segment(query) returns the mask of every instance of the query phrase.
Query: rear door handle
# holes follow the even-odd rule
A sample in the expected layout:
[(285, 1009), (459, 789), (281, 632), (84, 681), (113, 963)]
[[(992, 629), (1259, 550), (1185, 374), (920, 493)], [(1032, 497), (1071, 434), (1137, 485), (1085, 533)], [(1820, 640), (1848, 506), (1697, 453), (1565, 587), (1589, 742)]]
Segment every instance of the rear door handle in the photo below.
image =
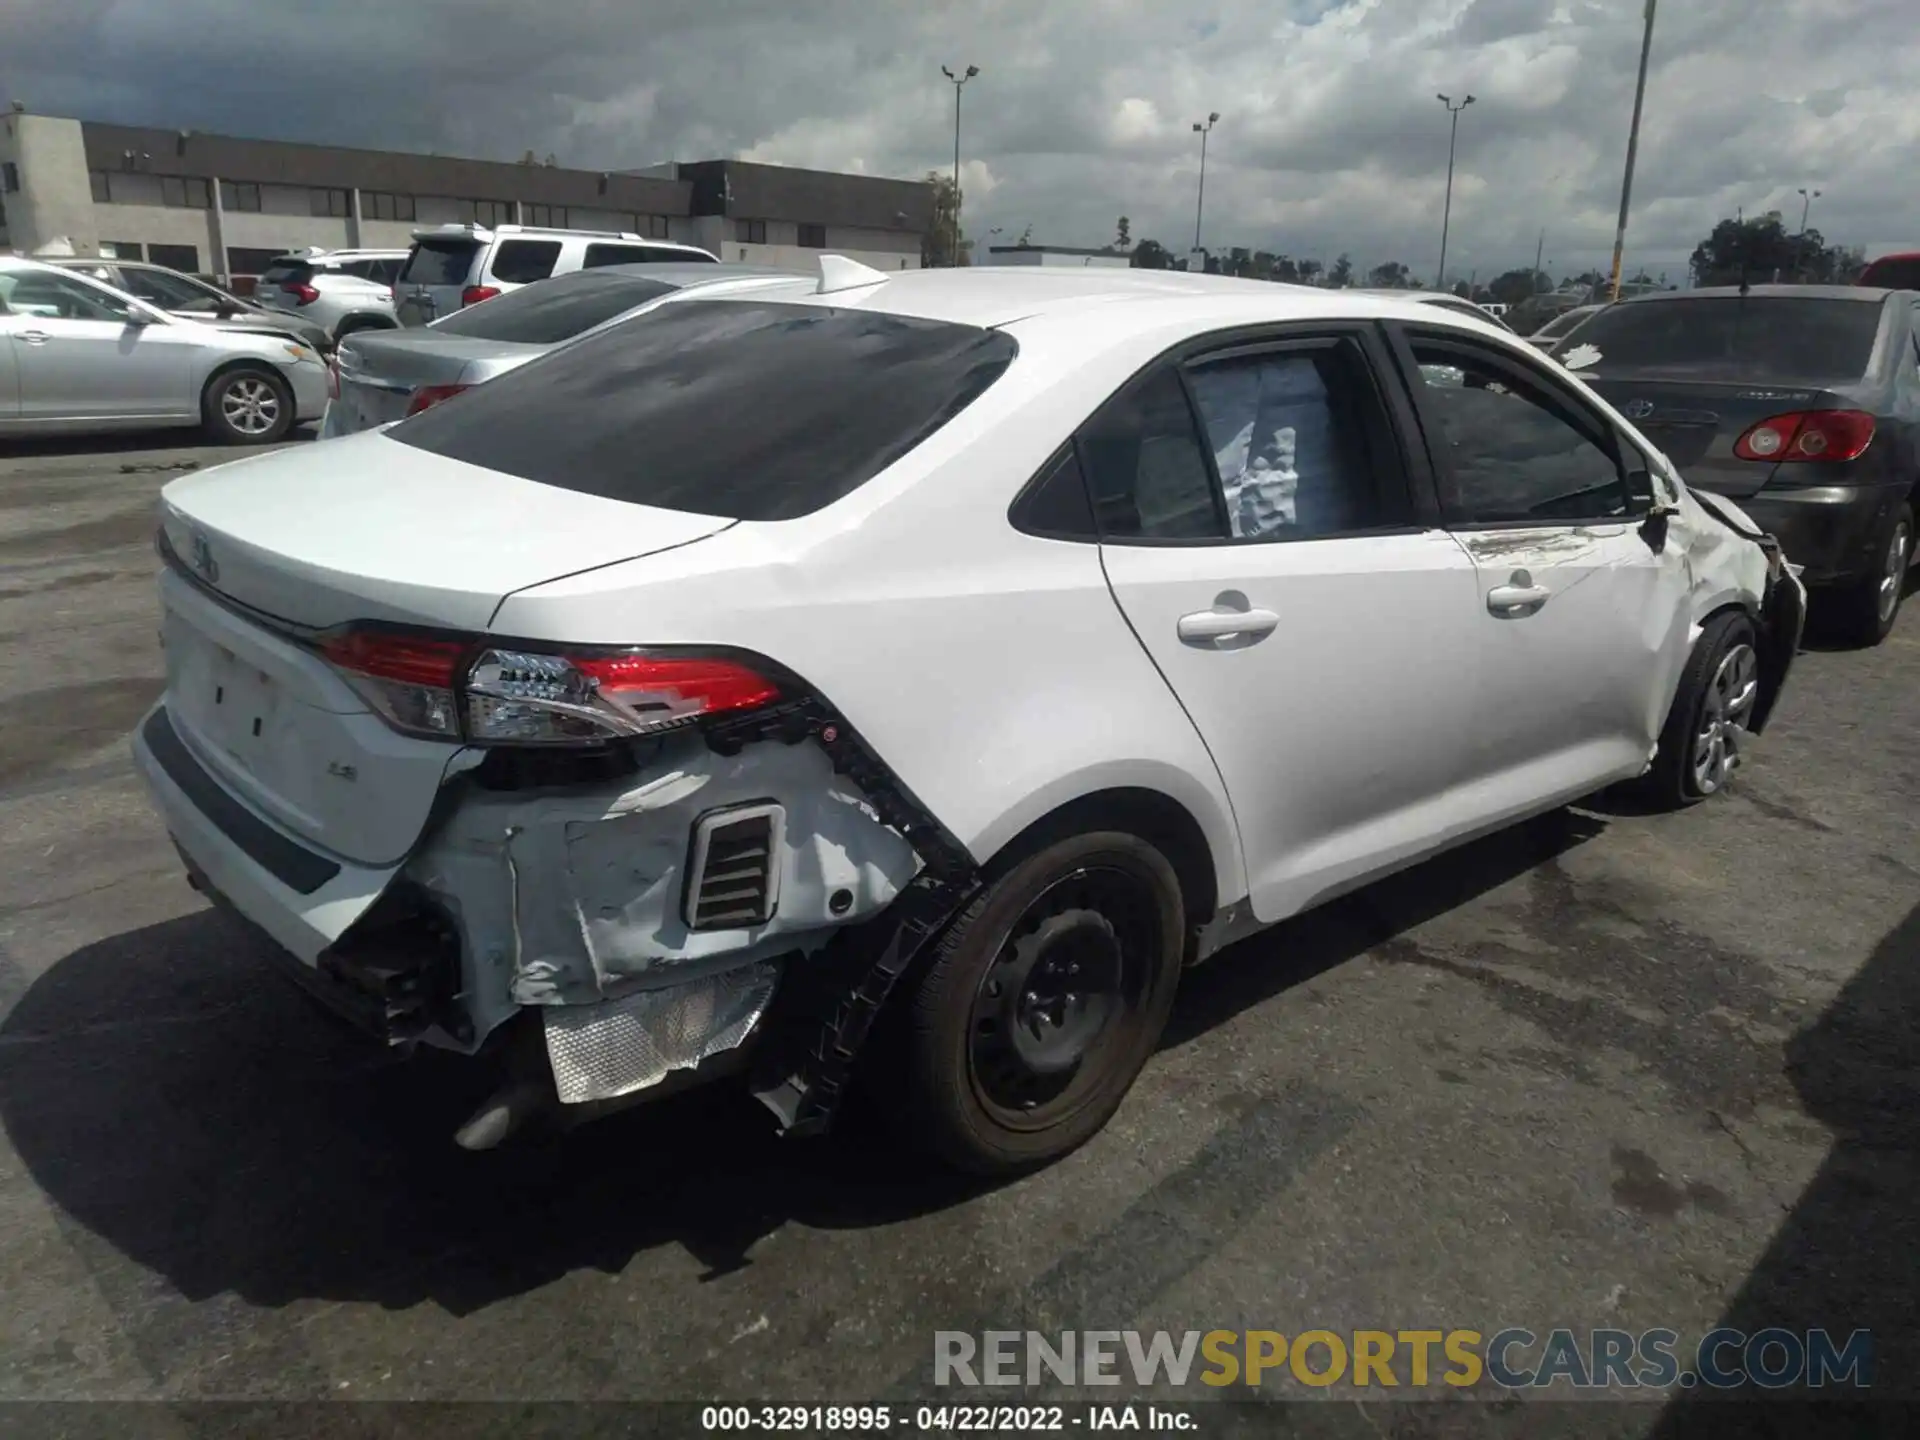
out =
[(1279, 616), (1272, 611), (1253, 609), (1244, 611), (1207, 610), (1182, 616), (1177, 623), (1177, 633), (1183, 641), (1211, 640), (1243, 636), (1259, 639), (1271, 634), (1279, 625)]
[(1551, 597), (1551, 592), (1546, 586), (1534, 585), (1508, 584), (1494, 587), (1488, 591), (1486, 603), (1490, 612), (1501, 618), (1522, 618), (1538, 612)]

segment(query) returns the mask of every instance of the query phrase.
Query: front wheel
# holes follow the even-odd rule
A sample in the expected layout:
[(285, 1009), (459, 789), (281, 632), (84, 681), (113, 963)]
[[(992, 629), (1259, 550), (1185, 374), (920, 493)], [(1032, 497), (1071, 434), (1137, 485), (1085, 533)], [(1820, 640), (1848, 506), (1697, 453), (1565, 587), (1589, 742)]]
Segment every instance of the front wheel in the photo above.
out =
[(270, 367), (262, 365), (243, 365), (221, 372), (210, 381), (202, 397), (203, 426), (212, 442), (229, 445), (247, 445), (271, 443), (283, 438), (294, 422), (294, 399), (285, 378)]
[(1136, 835), (1095, 831), (1059, 841), (1021, 861), (995, 881), (944, 933), (913, 995), (905, 1061), (904, 1118), (911, 1134), (946, 1162), (980, 1174), (1008, 1174), (1030, 1169), (1066, 1155), (1100, 1130), (1118, 1107), (1158, 1042), (1171, 1007), (1183, 955), (1185, 912), (1176, 873), (1160, 851)]
[(1745, 613), (1730, 612), (1711, 619), (1689, 657), (1649, 772), (1640, 782), (1645, 798), (1664, 808), (1681, 808), (1720, 793), (1743, 761), (1751, 738), (1750, 726), (1759, 696), (1760, 674), (1754, 623)]

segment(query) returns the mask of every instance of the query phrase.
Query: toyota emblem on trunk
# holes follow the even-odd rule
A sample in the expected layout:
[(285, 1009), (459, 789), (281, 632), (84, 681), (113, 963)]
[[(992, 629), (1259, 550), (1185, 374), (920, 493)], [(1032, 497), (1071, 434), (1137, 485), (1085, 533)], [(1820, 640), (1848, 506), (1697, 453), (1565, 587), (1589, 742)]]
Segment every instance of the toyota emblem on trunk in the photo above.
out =
[(206, 535), (198, 530), (193, 530), (190, 537), (190, 564), (208, 583), (217, 583), (220, 568), (214, 558)]
[(1635, 399), (1627, 402), (1623, 408), (1623, 412), (1628, 418), (1636, 420), (1646, 419), (1654, 414), (1656, 407), (1653, 402), (1642, 399)]

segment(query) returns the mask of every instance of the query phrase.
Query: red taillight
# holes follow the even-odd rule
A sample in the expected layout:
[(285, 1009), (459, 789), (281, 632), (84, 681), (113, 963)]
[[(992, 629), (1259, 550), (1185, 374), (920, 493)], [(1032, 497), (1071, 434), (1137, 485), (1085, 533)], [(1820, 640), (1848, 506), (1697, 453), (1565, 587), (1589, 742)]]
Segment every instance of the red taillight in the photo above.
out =
[(497, 287), (477, 285), (465, 287), (462, 292), (462, 304), (467, 307), (495, 297), (503, 292)]
[(1824, 461), (1841, 462), (1856, 459), (1868, 448), (1875, 434), (1874, 416), (1857, 410), (1816, 410), (1778, 414), (1756, 423), (1740, 436), (1732, 449), (1736, 458), (1771, 463)]
[(406, 412), (409, 417), (426, 410), (470, 388), (468, 385), (451, 385), (429, 386), (418, 388), (411, 395)]
[(778, 687), (748, 667), (725, 660), (636, 655), (605, 658), (578, 658), (570, 661), (574, 668), (597, 684), (600, 694), (636, 709), (673, 702), (705, 715), (759, 707), (779, 697)]
[(353, 630), (328, 638), (322, 645), (322, 653), (336, 668), (379, 679), (450, 689), (456, 680), (458, 663), (467, 646), (465, 641), (420, 637), (383, 631)]
[(592, 745), (674, 729), (714, 716), (758, 708), (781, 698), (780, 685), (746, 663), (724, 658), (637, 652), (579, 655), (487, 648), (484, 639), (417, 635), (376, 628), (350, 628), (323, 639), (320, 652), (365, 701), (395, 729), (432, 738), (512, 745)]
[(309, 284), (289, 281), (281, 284), (280, 288), (282, 292), (294, 297), (298, 305), (307, 305), (319, 299), (319, 291)]

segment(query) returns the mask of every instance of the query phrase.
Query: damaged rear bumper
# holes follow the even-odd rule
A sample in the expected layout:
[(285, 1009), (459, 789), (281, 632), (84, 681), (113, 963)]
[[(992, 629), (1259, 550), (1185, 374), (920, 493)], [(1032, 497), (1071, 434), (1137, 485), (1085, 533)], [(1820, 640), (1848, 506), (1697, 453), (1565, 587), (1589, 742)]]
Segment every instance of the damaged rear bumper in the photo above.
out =
[[(584, 783), (499, 784), (484, 765), (450, 779), (429, 829), (402, 865), (377, 872), (312, 852), (216, 785), (183, 782), (152, 743), (154, 720), (135, 739), (135, 753), (197, 887), (273, 937), (291, 974), (331, 1008), (392, 1045), (422, 1043), (458, 1051), (531, 1050), (536, 1027), (552, 1101), (583, 1109), (679, 1088), (672, 1083), (753, 1063), (753, 1086), (789, 1130), (824, 1129), (873, 1016), (919, 948), (972, 892), (974, 863), (851, 731), (819, 702), (801, 701), (721, 727), (653, 742), (617, 775)], [(308, 897), (268, 865), (290, 846), (333, 873)], [(353, 892), (352, 918), (333, 928), (306, 914), (342, 884)]]

